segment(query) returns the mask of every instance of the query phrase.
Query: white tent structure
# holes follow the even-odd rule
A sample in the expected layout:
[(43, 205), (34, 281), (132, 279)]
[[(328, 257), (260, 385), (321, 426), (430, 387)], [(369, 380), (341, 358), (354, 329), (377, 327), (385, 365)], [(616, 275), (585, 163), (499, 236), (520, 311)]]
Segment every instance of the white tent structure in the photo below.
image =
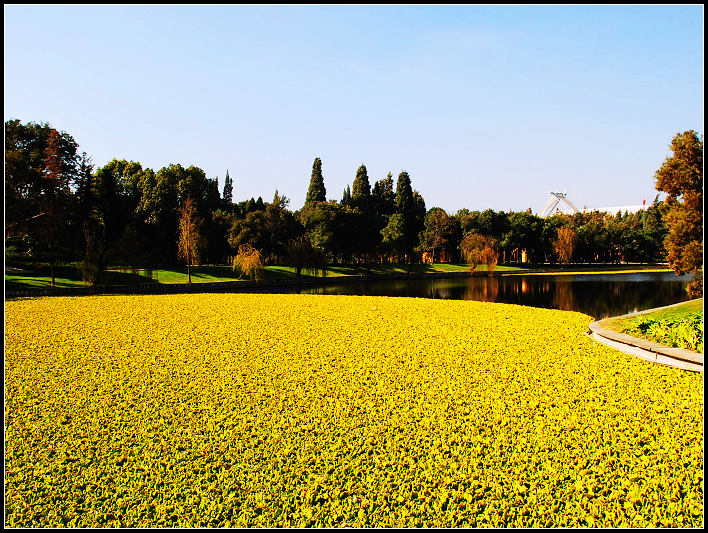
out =
[(576, 213), (580, 211), (574, 204), (567, 199), (567, 194), (559, 192), (550, 192), (551, 196), (544, 206), (539, 216), (543, 218), (547, 217), (561, 210), (557, 208), (558, 204), (562, 201), (567, 207), (561, 212), (567, 212), (568, 207), (571, 213)]

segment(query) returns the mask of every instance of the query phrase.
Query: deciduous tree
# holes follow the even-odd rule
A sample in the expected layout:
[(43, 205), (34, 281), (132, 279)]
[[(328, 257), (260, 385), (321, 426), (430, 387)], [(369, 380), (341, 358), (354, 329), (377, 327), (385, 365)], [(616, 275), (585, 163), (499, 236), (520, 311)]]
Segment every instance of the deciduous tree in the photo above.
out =
[[(670, 145), (673, 155), (667, 158), (655, 175), (656, 189), (667, 194), (666, 204), (667, 210), (664, 220), (668, 230), (665, 243), (669, 265), (679, 275), (689, 273), (697, 274), (703, 265), (703, 140), (695, 131), (690, 130), (675, 135)], [(702, 295), (702, 279), (696, 279), (689, 285), (689, 291), (694, 295)]]
[(251, 279), (260, 279), (262, 275), (263, 265), (260, 252), (250, 244), (246, 243), (239, 246), (238, 252), (234, 258), (232, 264), (234, 270), (238, 270), (240, 276), (245, 276)]
[(557, 237), (552, 244), (557, 257), (560, 263), (569, 264), (572, 258), (578, 239), (577, 233), (570, 227), (564, 226), (557, 229)]
[(47, 250), (50, 267), (51, 286), (55, 286), (54, 268), (56, 260), (58, 241), (58, 234), (62, 224), (68, 202), (68, 185), (64, 172), (61, 155), (60, 140), (60, 133), (53, 128), (49, 133), (46, 151), (43, 193), (40, 202), (40, 213), (36, 216), (41, 218), (39, 222), (39, 236), (44, 249)]
[(387, 225), (381, 230), (382, 244), (384, 249), (389, 256), (392, 255), (400, 256), (405, 246), (405, 223), (403, 215), (399, 213), (393, 213), (388, 219)]
[(76, 229), (70, 216), (72, 197), (70, 187), (77, 184), (79, 169), (79, 159), (77, 155), (77, 144), (70, 135), (58, 131), (47, 124), (28, 123), (23, 125), (19, 120), (7, 120), (5, 124), (5, 236), (23, 243), (23, 247), (29, 258), (40, 260), (48, 259), (53, 273), (54, 262), (61, 257), (71, 253), (73, 238)]
[(179, 209), (179, 231), (178, 256), (187, 263), (188, 275), (188, 283), (191, 283), (191, 265), (199, 263), (200, 251), (202, 244), (202, 240), (200, 232), (202, 224), (202, 219), (198, 216), (192, 199), (188, 198)]
[(307, 234), (304, 234), (299, 237), (293, 239), (287, 244), (286, 263), (296, 269), (296, 277), (300, 277), (304, 269), (308, 274), (316, 276), (325, 269), (325, 258), (323, 252), (312, 245)]
[(454, 238), (456, 227), (455, 220), (451, 217), (441, 208), (435, 207), (430, 209), (425, 218), (425, 228), (423, 234), (422, 246), (425, 251), (432, 253), (432, 262), (435, 264), (436, 252), (448, 249), (448, 246)]
[(493, 237), (487, 236), (472, 232), (467, 234), (461, 241), (460, 248), (462, 256), (466, 263), (470, 265), (470, 271), (473, 272), (478, 265), (484, 264), (488, 265), (488, 272), (491, 273), (497, 264), (499, 255), (497, 249), (497, 242)]

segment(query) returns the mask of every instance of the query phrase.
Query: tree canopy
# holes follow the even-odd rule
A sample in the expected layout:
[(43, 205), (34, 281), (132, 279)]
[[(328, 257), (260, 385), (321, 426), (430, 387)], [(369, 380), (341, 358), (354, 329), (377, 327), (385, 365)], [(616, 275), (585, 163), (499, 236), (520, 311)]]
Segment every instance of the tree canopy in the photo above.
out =
[(485, 260), (509, 264), (561, 262), (653, 262), (667, 260), (679, 274), (702, 269), (702, 139), (692, 130), (676, 136), (671, 145), (673, 153), (655, 174), (657, 188), (668, 196), (665, 202), (657, 200), (642, 213), (579, 213), (541, 218), (528, 212), (478, 211), (463, 209), (452, 215), (437, 206), (427, 211), (424, 196), (413, 187), (409, 172), (401, 171), (395, 183), (391, 173), (371, 185), (366, 166), (362, 163), (339, 201), (327, 201), (320, 157), (315, 159), (304, 208), (294, 212), (289, 209), (289, 200), (276, 191), (270, 204), (259, 197), (233, 202), (233, 183), (228, 170), (221, 193), (216, 180), (194, 165), (170, 164), (155, 170), (130, 160), (115, 159), (96, 169), (86, 153), (78, 154), (78, 145), (69, 134), (47, 125), (6, 120), (5, 181), (6, 257), (53, 265), (59, 261), (80, 263), (87, 281), (100, 284), (101, 274), (109, 266), (150, 269), (179, 263), (182, 258), (191, 266), (197, 256), (184, 257), (189, 246), (180, 245), (186, 205), (191, 205), (190, 216), (200, 221), (198, 253), (204, 263), (229, 264), (242, 250), (256, 250), (259, 263), (268, 264), (292, 264), (298, 270), (318, 271), (324, 263), (378, 263), (424, 259), (436, 261)]
[[(668, 231), (665, 241), (669, 265), (677, 274), (696, 273), (703, 267), (703, 140), (695, 131), (690, 130), (675, 135), (670, 146), (673, 153), (655, 173), (656, 189), (667, 194), (665, 221)], [(690, 290), (694, 295), (702, 294), (702, 279), (696, 279), (691, 285)]]

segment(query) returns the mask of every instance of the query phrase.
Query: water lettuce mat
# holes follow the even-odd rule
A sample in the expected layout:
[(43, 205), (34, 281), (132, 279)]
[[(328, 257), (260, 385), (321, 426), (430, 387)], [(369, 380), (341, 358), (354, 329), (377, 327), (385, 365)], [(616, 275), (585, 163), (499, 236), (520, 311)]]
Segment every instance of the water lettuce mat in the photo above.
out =
[(703, 521), (703, 375), (655, 365), (599, 345), (584, 335), (592, 318), (576, 313), (472, 301), (346, 296), (231, 294), (111, 296), (17, 300), (5, 303), (5, 496), (6, 526), (149, 527), (188, 526), (430, 526), (635, 526), (702, 527)]

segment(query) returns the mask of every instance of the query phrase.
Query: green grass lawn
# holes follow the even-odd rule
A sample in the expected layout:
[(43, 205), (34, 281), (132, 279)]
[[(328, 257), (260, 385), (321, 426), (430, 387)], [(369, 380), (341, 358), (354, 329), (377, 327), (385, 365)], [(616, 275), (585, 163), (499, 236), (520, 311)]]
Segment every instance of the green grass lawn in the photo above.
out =
[[(102, 285), (130, 285), (148, 283), (172, 284), (177, 283), (188, 283), (188, 277), (186, 268), (154, 269), (150, 276), (144, 269), (134, 272), (128, 269), (111, 269), (103, 273)], [(360, 265), (332, 265), (319, 273), (319, 277), (332, 277), (367, 274), (379, 275), (407, 273), (409, 266), (405, 264), (386, 264), (368, 267)], [(35, 273), (20, 275), (5, 275), (6, 288), (16, 290), (50, 288), (52, 279), (47, 268)], [(193, 283), (239, 281), (239, 275), (228, 265), (194, 267), (191, 275)], [(55, 287), (66, 288), (88, 286), (82, 279), (79, 269), (72, 266), (55, 267)], [(469, 265), (459, 264), (414, 264), (411, 269), (411, 273), (420, 274), (428, 273), (465, 272), (469, 270)], [(264, 267), (261, 277), (262, 280), (295, 279), (295, 267), (273, 265)], [(497, 266), (496, 271), (521, 270), (517, 267)], [(480, 265), (474, 271), (487, 271), (487, 265)], [(306, 278), (310, 277), (307, 271), (303, 271), (302, 277)]]
[[(408, 265), (402, 264), (388, 264), (386, 265), (376, 265), (369, 267), (357, 265), (331, 265), (316, 275), (304, 270), (300, 273), (302, 278), (319, 277), (335, 277), (370, 274), (376, 275), (395, 274), (403, 274), (408, 272)], [(192, 283), (204, 282), (236, 281), (240, 279), (230, 266), (209, 266), (207, 267), (197, 267), (192, 270)], [(469, 270), (469, 265), (433, 264), (414, 264), (411, 270), (415, 274), (447, 272), (464, 272)], [(296, 279), (296, 269), (292, 267), (279, 265), (271, 265), (264, 267), (261, 276), (262, 280)], [(185, 269), (163, 269), (153, 271), (153, 279), (160, 283), (185, 283), (189, 280)], [(486, 264), (475, 269), (479, 271), (486, 270)], [(498, 270), (512, 269), (515, 267), (498, 267)]]
[[(5, 284), (7, 289), (17, 290), (24, 289), (40, 289), (50, 287), (51, 282), (51, 278), (47, 276), (15, 275), (5, 275)], [(79, 280), (63, 277), (55, 277), (55, 286), (58, 288), (68, 288), (87, 285)]]
[[(134, 272), (129, 269), (111, 268), (103, 274), (102, 285), (129, 285), (149, 283), (171, 284), (188, 282), (188, 275), (185, 267), (152, 270), (151, 275), (142, 270)], [(367, 267), (363, 265), (330, 265), (316, 277), (332, 277), (358, 275), (375, 275), (406, 274), (409, 268), (409, 264), (384, 264)], [(51, 278), (48, 267), (36, 272), (20, 275), (5, 275), (6, 288), (13, 290), (50, 288)], [(192, 283), (236, 281), (240, 279), (237, 273), (228, 265), (194, 267), (192, 271)], [(80, 270), (74, 266), (60, 266), (55, 268), (55, 283), (58, 288), (82, 287), (89, 285), (82, 280)], [(413, 264), (410, 268), (413, 274), (464, 272), (469, 271), (469, 264), (438, 264)], [(261, 275), (262, 280), (295, 279), (295, 267), (272, 265), (265, 267)], [(585, 273), (600, 270), (621, 272), (629, 268), (644, 270), (654, 268), (648, 266), (614, 265), (610, 267), (599, 265), (583, 267)], [(505, 272), (532, 273), (536, 270), (542, 270), (545, 275), (554, 267), (544, 266), (533, 269), (511, 266), (496, 265), (495, 272)], [(474, 272), (484, 272), (488, 270), (488, 265), (478, 265)], [(313, 277), (306, 271), (302, 271), (302, 278)], [(563, 268), (556, 267), (560, 273)]]
[[(48, 268), (32, 273), (12, 275), (5, 274), (6, 289), (42, 289), (51, 287), (51, 276)], [(102, 285), (124, 285), (146, 283), (155, 282), (140, 272), (134, 273), (129, 270), (121, 271), (111, 271), (104, 272), (102, 279)], [(59, 288), (68, 288), (88, 286), (89, 284), (83, 281), (80, 270), (76, 267), (70, 266), (60, 266), (55, 268), (55, 286)]]

